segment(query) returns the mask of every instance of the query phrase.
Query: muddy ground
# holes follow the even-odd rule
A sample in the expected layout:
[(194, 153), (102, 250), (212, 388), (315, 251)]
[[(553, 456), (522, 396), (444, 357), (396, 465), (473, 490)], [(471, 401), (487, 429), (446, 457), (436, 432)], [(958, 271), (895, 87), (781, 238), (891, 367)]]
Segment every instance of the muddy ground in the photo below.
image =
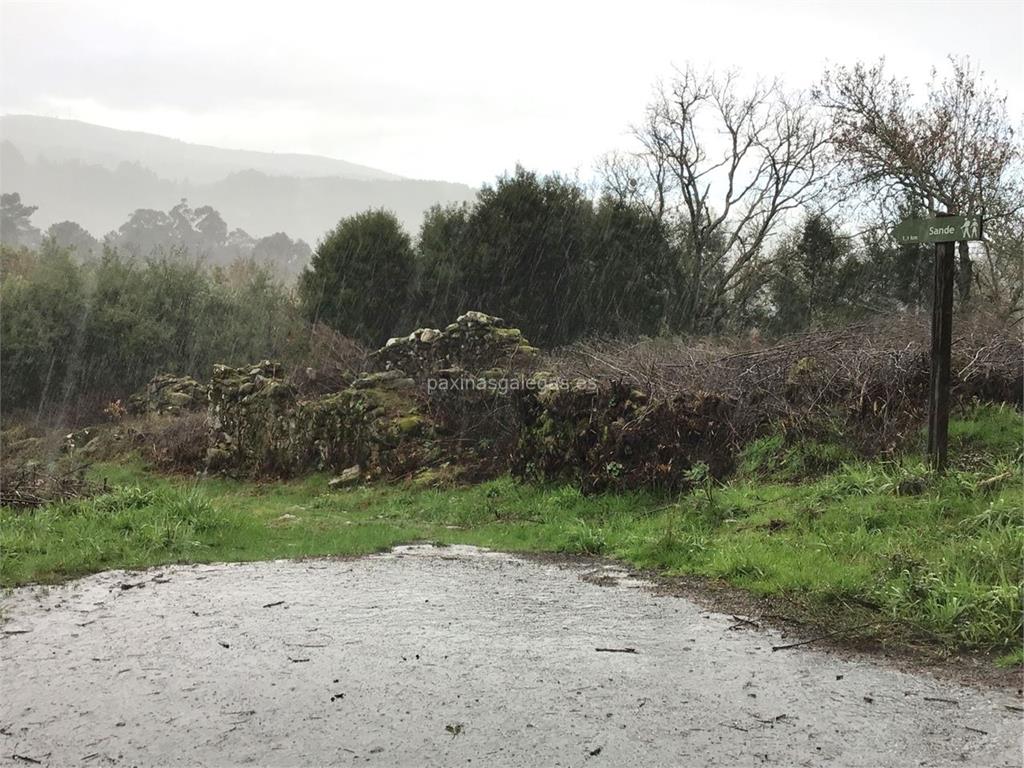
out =
[(18, 588), (4, 599), (0, 709), (0, 765), (484, 765), (620, 766), (647, 765), (1019, 766), (1022, 762), (1022, 705), (1014, 688), (971, 686), (926, 674), (900, 671), (866, 658), (806, 647), (771, 651), (791, 640), (656, 590), (623, 570), (598, 563), (559, 564), (460, 547), (413, 546), (362, 559), (169, 567), (141, 572), (107, 572), (58, 587)]

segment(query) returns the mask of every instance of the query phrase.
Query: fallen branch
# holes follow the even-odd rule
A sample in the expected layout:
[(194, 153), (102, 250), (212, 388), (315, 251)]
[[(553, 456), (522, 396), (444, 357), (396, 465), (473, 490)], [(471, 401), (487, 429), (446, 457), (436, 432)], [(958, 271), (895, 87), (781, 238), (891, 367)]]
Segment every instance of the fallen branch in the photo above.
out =
[(793, 643), (771, 647), (772, 652), (803, 646), (846, 632), (851, 632), (873, 626), (877, 625), (879, 622), (870, 622), (850, 628), (842, 628), (805, 640)]
[(727, 628), (730, 630), (735, 630), (741, 627), (751, 627), (755, 629), (760, 629), (760, 625), (758, 622), (738, 616), (734, 615), (732, 617), (736, 623)]
[(1008, 471), (978, 482), (976, 487), (979, 489), (984, 488), (1014, 476), (1013, 471)]

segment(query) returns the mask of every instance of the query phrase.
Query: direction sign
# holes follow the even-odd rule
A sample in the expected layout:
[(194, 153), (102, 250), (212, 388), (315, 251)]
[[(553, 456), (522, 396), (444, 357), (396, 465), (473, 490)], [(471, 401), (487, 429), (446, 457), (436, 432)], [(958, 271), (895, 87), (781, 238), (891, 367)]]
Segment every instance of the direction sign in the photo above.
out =
[(905, 219), (893, 229), (892, 234), (895, 240), (901, 244), (982, 240), (982, 223), (980, 217), (949, 216), (945, 217), (924, 219)]

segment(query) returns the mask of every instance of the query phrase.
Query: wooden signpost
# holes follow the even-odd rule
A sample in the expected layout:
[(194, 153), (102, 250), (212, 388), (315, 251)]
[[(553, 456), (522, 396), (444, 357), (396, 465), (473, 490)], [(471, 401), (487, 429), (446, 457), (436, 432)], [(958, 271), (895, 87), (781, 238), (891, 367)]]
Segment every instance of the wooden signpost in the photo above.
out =
[(951, 362), (952, 320), (956, 241), (982, 240), (982, 220), (978, 217), (966, 217), (940, 214), (936, 219), (905, 219), (893, 231), (893, 237), (901, 244), (933, 242), (935, 246), (934, 281), (931, 326), (931, 353), (928, 430), (928, 452), (931, 464), (937, 471), (944, 471), (947, 457)]

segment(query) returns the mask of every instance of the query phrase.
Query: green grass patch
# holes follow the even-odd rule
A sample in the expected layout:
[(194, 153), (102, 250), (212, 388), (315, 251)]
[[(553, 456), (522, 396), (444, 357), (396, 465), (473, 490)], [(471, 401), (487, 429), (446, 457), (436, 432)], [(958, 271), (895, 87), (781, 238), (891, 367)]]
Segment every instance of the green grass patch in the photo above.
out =
[[(112, 490), (97, 497), (26, 512), (0, 510), (0, 584), (5, 586), (58, 580), (110, 568), (137, 568), (159, 564), (367, 554), (412, 541), (473, 544), (502, 550), (604, 555), (669, 574), (689, 574), (721, 579), (759, 595), (784, 596), (831, 626), (872, 621), (877, 633), (926, 640), (939, 646), (995, 650), (1011, 663), (1021, 658), (1021, 607), (1024, 572), (1024, 494), (1018, 441), (1022, 430), (1020, 414), (1010, 409), (975, 409), (950, 430), (970, 448), (972, 459), (942, 476), (930, 472), (919, 455), (886, 462), (856, 461), (839, 449), (803, 446), (798, 460), (783, 440), (772, 449), (763, 441), (745, 456), (748, 469), (724, 487), (708, 482), (678, 498), (638, 492), (585, 496), (570, 486), (528, 484), (505, 478), (467, 487), (431, 489), (402, 485), (377, 485), (330, 492), (325, 475), (313, 475), (289, 482), (253, 483), (217, 478), (195, 480), (154, 475), (138, 464), (100, 465), (92, 473)], [(830, 469), (795, 483), (795, 466), (802, 473), (810, 461), (827, 463)]]
[(949, 427), (950, 455), (956, 466), (967, 466), (972, 461), (977, 462), (1015, 460), (1019, 462), (1024, 451), (1024, 433), (1022, 429), (1020, 413), (1008, 405), (980, 405), (951, 421)]
[(769, 478), (782, 481), (799, 481), (833, 471), (845, 462), (852, 461), (855, 457), (849, 447), (838, 441), (817, 440), (808, 438), (790, 438), (782, 434), (771, 434), (751, 442), (740, 454), (740, 476), (750, 478)]

